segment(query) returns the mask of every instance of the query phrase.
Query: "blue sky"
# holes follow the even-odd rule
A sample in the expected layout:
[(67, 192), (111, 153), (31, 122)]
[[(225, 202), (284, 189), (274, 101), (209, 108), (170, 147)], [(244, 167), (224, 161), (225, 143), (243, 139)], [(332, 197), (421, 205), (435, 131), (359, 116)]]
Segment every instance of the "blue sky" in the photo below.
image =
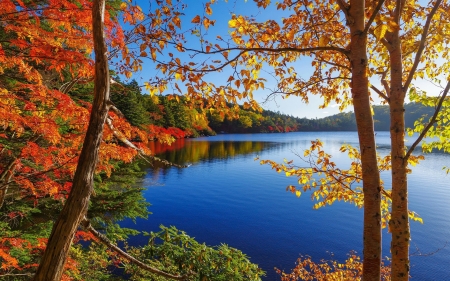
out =
[[(265, 10), (257, 7), (252, 0), (231, 0), (227, 1), (223, 0), (216, 0), (215, 4), (211, 6), (213, 10), (213, 14), (210, 18), (216, 20), (215, 25), (210, 27), (206, 35), (210, 41), (214, 41), (215, 36), (218, 34), (225, 38), (229, 31), (228, 22), (233, 14), (255, 16), (260, 21), (271, 19), (281, 20), (283, 16), (283, 12), (275, 9), (273, 5)], [(330, 104), (326, 109), (318, 109), (322, 102), (320, 98), (315, 96), (309, 95), (309, 104), (305, 104), (299, 97), (290, 97), (284, 100), (280, 95), (270, 101), (262, 104), (263, 108), (299, 117), (315, 118), (319, 118), (339, 113), (338, 105)], [(191, 20), (197, 15), (204, 16), (204, 6), (207, 1), (191, 0), (183, 0), (187, 7), (183, 12), (182, 25), (183, 30), (189, 29)], [(133, 76), (141, 85), (151, 76), (154, 69), (152, 63), (144, 65), (144, 71)], [(297, 70), (304, 78), (308, 78), (311, 70), (309, 57), (296, 63)], [(229, 75), (225, 72), (208, 75), (212, 82), (217, 85), (224, 85)], [(255, 99), (259, 102), (265, 101), (269, 91), (261, 91), (255, 95)], [(152, 0), (135, 2), (142, 7), (144, 12), (148, 10), (149, 4)], [(422, 81), (416, 81), (416, 84), (427, 87), (431, 92), (431, 88)], [(195, 47), (199, 46), (198, 40), (193, 40), (191, 44)], [(380, 100), (376, 99), (374, 104), (380, 104)], [(353, 109), (349, 107), (345, 111), (350, 111)], [(266, 87), (271, 88), (270, 82)], [(437, 89), (435, 94), (440, 93)], [(174, 4), (176, 0), (171, 0)], [(168, 90), (167, 94), (172, 93)]]
[[(233, 14), (242, 15), (255, 16), (260, 22), (269, 19), (277, 19), (281, 20), (283, 13), (279, 11), (275, 10), (273, 6), (265, 10), (257, 7), (252, 0), (232, 0), (228, 1), (222, 0), (217, 0), (215, 4), (211, 6), (213, 10), (213, 14), (209, 18), (216, 20), (215, 25), (210, 27), (207, 33), (209, 39), (214, 38), (218, 34), (225, 38), (228, 33), (228, 22)], [(305, 104), (300, 98), (294, 96), (284, 99), (280, 96), (276, 96), (269, 101), (262, 103), (268, 97), (268, 91), (261, 91), (255, 94), (255, 99), (259, 102), (264, 109), (280, 112), (298, 117), (319, 118), (339, 113), (338, 106), (331, 104), (327, 109), (319, 109), (319, 105), (322, 103), (321, 99), (315, 96), (309, 96), (309, 104)], [(187, 8), (182, 11), (184, 15), (182, 18), (182, 29), (189, 29), (191, 20), (197, 15), (204, 16), (204, 5), (207, 1), (189, 0), (182, 1), (187, 4)], [(137, 80), (141, 85), (151, 77), (154, 70), (154, 65), (149, 61), (144, 63), (143, 71), (139, 73), (135, 73), (132, 78)], [(228, 78), (229, 75), (225, 73), (218, 73), (209, 75), (212, 82), (217, 85), (221, 85), (225, 84), (224, 77)], [(308, 72), (311, 61), (308, 59), (304, 59), (298, 63), (299, 67), (305, 74), (305, 79)], [(144, 12), (148, 11), (150, 4), (153, 0), (141, 0), (132, 2), (141, 6)], [(164, 94), (169, 94), (172, 92), (168, 91)], [(267, 84), (268, 88), (270, 88), (270, 83)]]

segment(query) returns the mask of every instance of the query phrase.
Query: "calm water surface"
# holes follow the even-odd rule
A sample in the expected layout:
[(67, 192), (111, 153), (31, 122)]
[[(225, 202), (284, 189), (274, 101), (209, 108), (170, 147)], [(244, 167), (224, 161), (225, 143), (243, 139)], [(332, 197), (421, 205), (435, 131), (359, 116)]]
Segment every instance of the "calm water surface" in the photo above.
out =
[[(259, 264), (268, 274), (262, 280), (279, 280), (274, 267), (288, 271), (292, 268), (299, 255), (309, 255), (316, 261), (333, 258), (343, 261), (349, 251), (354, 250), (362, 254), (362, 231), (363, 211), (349, 204), (339, 202), (318, 210), (312, 210), (313, 203), (308, 192), (298, 198), (285, 190), (287, 185), (297, 183), (295, 178), (288, 178), (253, 160), (256, 156), (281, 162), (285, 158), (289, 160), (300, 161), (294, 154), (310, 146), (310, 141), (318, 138), (324, 142), (325, 149), (343, 169), (350, 161), (339, 149), (343, 142), (357, 146), (357, 132), (302, 132), (300, 133), (277, 134), (219, 135), (214, 137), (183, 140), (159, 156), (180, 164), (193, 163), (188, 169), (170, 168), (166, 169), (158, 168), (149, 169), (144, 183), (147, 189), (145, 196), (152, 205), (149, 210), (153, 213), (148, 220), (138, 220), (136, 226), (127, 221), (124, 225), (146, 231), (157, 230), (160, 224), (173, 225), (208, 245), (224, 243), (241, 250), (249, 256), (252, 262)], [(424, 224), (413, 222), (411, 226), (412, 236), (411, 280), (450, 280), (450, 245), (445, 246), (450, 237), (450, 179), (441, 168), (450, 164), (450, 155), (439, 153), (426, 154), (426, 160), (414, 168), (409, 178), (410, 200), (410, 209), (419, 213), (424, 220)], [(377, 132), (377, 143), (380, 154), (385, 155), (388, 151), (390, 141), (388, 132)], [(389, 256), (390, 235), (383, 231), (383, 256)], [(131, 244), (144, 244), (148, 240), (144, 238), (136, 238)], [(382, 174), (383, 179), (388, 186), (391, 182), (389, 174)]]

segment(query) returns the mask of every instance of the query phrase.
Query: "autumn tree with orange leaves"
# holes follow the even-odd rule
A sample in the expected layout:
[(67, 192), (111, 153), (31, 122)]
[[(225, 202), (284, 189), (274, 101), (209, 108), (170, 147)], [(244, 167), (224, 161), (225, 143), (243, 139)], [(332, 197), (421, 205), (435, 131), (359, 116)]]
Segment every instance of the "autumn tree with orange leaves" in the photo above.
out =
[[(127, 234), (136, 232), (108, 225), (107, 220), (149, 215), (139, 189), (131, 190), (123, 184), (123, 178), (111, 189), (106, 188), (110, 176), (116, 171), (130, 175), (136, 172), (136, 163), (126, 165), (138, 157), (150, 162), (159, 161), (166, 165), (173, 164), (153, 156), (146, 145), (148, 135), (160, 137), (164, 134), (152, 132), (150, 126), (145, 130), (131, 126), (110, 100), (110, 88), (115, 86), (115, 93), (124, 87), (110, 78), (109, 64), (114, 60), (114, 72), (128, 77), (141, 68), (142, 59), (148, 55), (142, 50), (136, 52), (132, 46), (143, 39), (135, 36), (144, 27), (135, 23), (151, 18), (152, 26), (147, 35), (171, 38), (177, 36), (179, 21), (177, 9), (168, 1), (155, 3), (166, 13), (146, 18), (140, 7), (122, 1), (53, 1), (31, 2), (2, 0), (0, 16), (0, 115), (0, 206), (2, 213), (0, 247), (0, 277), (8, 279), (37, 280), (79, 280), (83, 278), (109, 276), (106, 267), (122, 265), (138, 276), (163, 276), (170, 279), (183, 280), (190, 276), (211, 276), (213, 269), (209, 266), (198, 264), (204, 249), (216, 264), (222, 278), (238, 273), (242, 278), (257, 280), (264, 272), (249, 261), (240, 251), (224, 245), (215, 249), (201, 245), (184, 233), (172, 228), (161, 231), (155, 238), (166, 237), (169, 231), (174, 239), (163, 239), (163, 243), (151, 246), (153, 252), (170, 246), (175, 253), (164, 250), (164, 261), (160, 261), (161, 255), (149, 256), (149, 250), (133, 250), (143, 260), (152, 260), (151, 264), (144, 263), (117, 246), (107, 233), (112, 229), (114, 239), (125, 239)], [(94, 84), (93, 102), (75, 98), (86, 84)], [(72, 243), (81, 240), (88, 240), (92, 242), (88, 250)], [(90, 201), (101, 202), (92, 213), (87, 212)], [(167, 85), (162, 80), (149, 85), (163, 90)], [(51, 223), (58, 211), (61, 211), (50, 234)], [(184, 247), (184, 257), (177, 256), (177, 247)], [(94, 177), (98, 194), (91, 198), (94, 191)], [(132, 27), (126, 31), (121, 28), (126, 23)], [(107, 228), (97, 232), (95, 225)], [(164, 136), (164, 140), (170, 142), (172, 138)], [(108, 202), (104, 200), (124, 200), (117, 202)], [(95, 49), (95, 60), (90, 56)], [(184, 239), (183, 245), (179, 244), (180, 239)]]

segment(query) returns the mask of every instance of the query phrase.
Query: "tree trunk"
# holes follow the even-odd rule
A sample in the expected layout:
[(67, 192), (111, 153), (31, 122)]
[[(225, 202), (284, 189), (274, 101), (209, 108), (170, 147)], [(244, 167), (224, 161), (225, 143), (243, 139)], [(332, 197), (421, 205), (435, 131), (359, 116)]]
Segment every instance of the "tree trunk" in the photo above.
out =
[(373, 119), (371, 111), (369, 92), (369, 83), (367, 75), (367, 35), (363, 32), (365, 27), (364, 0), (352, 0), (348, 12), (348, 18), (351, 35), (351, 40), (350, 47), (351, 53), (350, 57), (352, 72), (352, 96), (360, 146), (362, 170), (364, 199), (363, 261), (363, 281), (380, 280), (381, 260), (381, 199), (380, 176), (377, 162), (375, 137)]
[(14, 159), (10, 161), (8, 165), (5, 168), (3, 172), (0, 176), (0, 209), (3, 206), (6, 196), (9, 186), (9, 183), (14, 173), (14, 166), (17, 159), (18, 158), (14, 158)]
[[(390, 56), (391, 75), (390, 90), (390, 122), (392, 177), (392, 211), (389, 226), (392, 237), (391, 245), (392, 265), (391, 277), (393, 281), (404, 281), (409, 279), (409, 246), (410, 234), (408, 212), (407, 175), (406, 169), (407, 165), (404, 137), (405, 138), (404, 106), (405, 96), (405, 89), (403, 89), (402, 78), (403, 74), (402, 65), (402, 59), (401, 42), (398, 30), (386, 34), (388, 41), (388, 49)], [(400, 13), (401, 7), (397, 7), (396, 12), (398, 19)]]
[(62, 211), (52, 230), (47, 246), (34, 279), (36, 281), (55, 281), (60, 280), (63, 272), (65, 262), (75, 233), (80, 223), (84, 217), (87, 211), (90, 198), (93, 188), (93, 177), (98, 158), (98, 153), (102, 138), (103, 127), (108, 114), (109, 86), (110, 81), (107, 57), (107, 50), (104, 39), (104, 29), (103, 25), (105, 5), (104, 0), (94, 0), (92, 12), (94, 46), (95, 54), (95, 74), (94, 99), (89, 124), (73, 181), (73, 185), (67, 201), (64, 206)]

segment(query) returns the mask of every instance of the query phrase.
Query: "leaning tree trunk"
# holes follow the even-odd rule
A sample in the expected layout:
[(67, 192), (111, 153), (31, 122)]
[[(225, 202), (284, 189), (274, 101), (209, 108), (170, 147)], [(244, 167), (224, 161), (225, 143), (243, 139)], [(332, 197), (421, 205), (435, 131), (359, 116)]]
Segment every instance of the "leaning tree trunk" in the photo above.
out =
[(362, 171), (364, 199), (363, 261), (363, 281), (380, 281), (381, 261), (381, 194), (380, 175), (377, 162), (374, 126), (371, 111), (369, 92), (369, 83), (367, 75), (367, 36), (364, 32), (365, 26), (365, 7), (364, 0), (352, 0), (348, 12), (348, 22), (351, 34), (350, 52), (350, 56), (352, 72), (352, 96), (358, 134), (360, 147)]
[(63, 272), (65, 262), (75, 233), (79, 225), (87, 211), (90, 198), (93, 188), (93, 177), (98, 158), (98, 153), (102, 137), (103, 129), (108, 113), (109, 87), (109, 73), (107, 57), (107, 50), (104, 38), (104, 16), (105, 4), (104, 0), (94, 0), (92, 10), (93, 32), (95, 56), (95, 74), (94, 99), (88, 128), (81, 153), (78, 161), (78, 165), (74, 176), (72, 189), (60, 215), (54, 225), (45, 251), (34, 279), (36, 281), (53, 281), (60, 280)]

